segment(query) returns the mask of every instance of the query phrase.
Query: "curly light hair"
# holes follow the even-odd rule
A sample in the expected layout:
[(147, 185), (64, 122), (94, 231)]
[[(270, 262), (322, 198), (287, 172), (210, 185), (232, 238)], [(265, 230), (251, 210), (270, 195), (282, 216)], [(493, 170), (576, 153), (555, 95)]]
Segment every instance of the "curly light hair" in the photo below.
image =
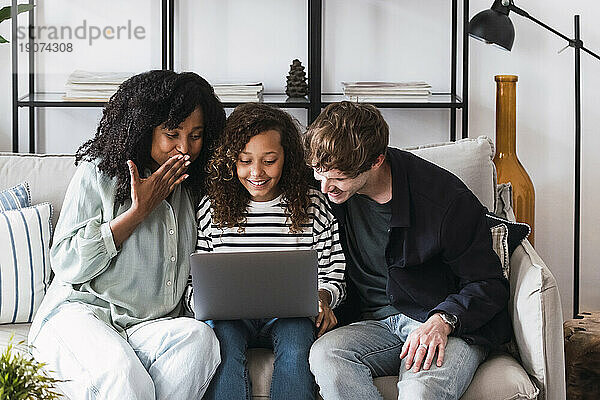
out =
[(76, 152), (76, 162), (99, 160), (98, 169), (110, 177), (116, 179), (116, 192), (115, 203), (120, 204), (130, 197), (130, 173), (126, 162), (131, 159), (141, 171), (152, 166), (151, 148), (154, 128), (163, 124), (168, 129), (174, 129), (198, 107), (203, 111), (205, 125), (201, 155), (188, 167), (189, 178), (182, 183), (196, 199), (205, 191), (206, 164), (216, 140), (221, 133), (225, 124), (225, 112), (213, 89), (207, 81), (195, 73), (189, 72), (178, 73), (166, 70), (153, 70), (136, 75), (123, 82), (105, 107), (95, 137), (82, 145)]
[(251, 196), (238, 179), (236, 165), (239, 155), (251, 138), (265, 131), (272, 130), (279, 132), (284, 153), (284, 166), (278, 185), (287, 204), (286, 210), (290, 223), (290, 232), (298, 232), (309, 219), (307, 209), (310, 203), (308, 182), (312, 171), (305, 161), (304, 150), (298, 125), (289, 114), (279, 109), (261, 103), (247, 103), (237, 107), (228, 118), (224, 131), (209, 163), (208, 188), (208, 195), (211, 201), (213, 222), (221, 228), (238, 227), (242, 232), (246, 217), (246, 212)]

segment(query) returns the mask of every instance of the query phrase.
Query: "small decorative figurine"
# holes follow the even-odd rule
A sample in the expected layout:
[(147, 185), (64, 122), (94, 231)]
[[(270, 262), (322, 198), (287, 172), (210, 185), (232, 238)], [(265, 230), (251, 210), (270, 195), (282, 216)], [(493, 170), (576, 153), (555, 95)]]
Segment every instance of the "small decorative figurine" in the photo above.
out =
[(294, 59), (290, 66), (290, 70), (288, 76), (287, 74), (286, 92), (287, 95), (292, 98), (301, 98), (306, 96), (309, 92), (305, 70), (305, 68), (298, 59)]

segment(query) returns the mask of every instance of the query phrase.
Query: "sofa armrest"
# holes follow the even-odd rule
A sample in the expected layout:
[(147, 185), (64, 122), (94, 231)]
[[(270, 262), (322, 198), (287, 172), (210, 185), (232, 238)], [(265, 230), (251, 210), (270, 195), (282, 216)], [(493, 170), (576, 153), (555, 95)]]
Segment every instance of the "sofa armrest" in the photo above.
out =
[(532, 378), (540, 390), (539, 399), (544, 400), (564, 399), (566, 395), (564, 360), (563, 323), (561, 302), (555, 278), (529, 242), (525, 240), (514, 252), (510, 260), (510, 281), (511, 293), (509, 303), (509, 310), (513, 325), (515, 341), (518, 348), (523, 367)]

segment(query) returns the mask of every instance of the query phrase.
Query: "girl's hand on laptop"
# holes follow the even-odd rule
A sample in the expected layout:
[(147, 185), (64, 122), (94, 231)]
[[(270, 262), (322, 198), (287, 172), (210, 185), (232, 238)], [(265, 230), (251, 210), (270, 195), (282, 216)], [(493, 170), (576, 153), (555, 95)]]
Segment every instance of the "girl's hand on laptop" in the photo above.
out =
[(321, 289), (318, 291), (319, 301), (319, 313), (315, 321), (316, 326), (319, 330), (316, 337), (321, 337), (323, 334), (332, 329), (337, 325), (337, 319), (334, 313), (330, 307), (331, 299), (331, 294), (326, 290)]

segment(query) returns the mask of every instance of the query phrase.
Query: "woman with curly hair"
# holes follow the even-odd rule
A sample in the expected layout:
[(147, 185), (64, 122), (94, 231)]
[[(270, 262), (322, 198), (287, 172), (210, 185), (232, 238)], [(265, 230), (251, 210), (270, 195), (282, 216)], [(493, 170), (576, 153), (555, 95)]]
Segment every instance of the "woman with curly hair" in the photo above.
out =
[(308, 354), (315, 337), (315, 323), (318, 330), (318, 337), (338, 324), (332, 310), (345, 296), (344, 276), (345, 262), (338, 235), (338, 226), (323, 195), (308, 186), (312, 170), (306, 165), (300, 133), (292, 118), (286, 112), (263, 104), (251, 103), (237, 107), (229, 117), (223, 134), (209, 164), (208, 194), (201, 200), (198, 214), (198, 233), (197, 252), (210, 251), (240, 251), (285, 250), (313, 248), (317, 250), (319, 266), (319, 314), (314, 324), (310, 318), (284, 318), (226, 321), (210, 321), (221, 345), (221, 363), (204, 399), (251, 399), (251, 390), (246, 365), (246, 350), (249, 345), (272, 346), (275, 354), (274, 369), (271, 386), (271, 399), (314, 399), (315, 387), (308, 363)]
[(189, 256), (196, 242), (195, 201), (204, 190), (206, 161), (225, 124), (225, 113), (211, 86), (195, 73), (177, 73), (170, 71), (151, 71), (134, 76), (124, 82), (106, 105), (95, 137), (81, 146), (76, 155), (77, 169), (67, 190), (50, 252), (50, 260), (55, 277), (33, 322), (29, 339), (35, 345), (37, 356), (65, 382), (59, 388), (72, 399), (196, 399), (202, 396), (220, 361), (219, 346), (213, 331), (205, 323), (181, 316), (183, 309), (181, 300), (189, 273)]

